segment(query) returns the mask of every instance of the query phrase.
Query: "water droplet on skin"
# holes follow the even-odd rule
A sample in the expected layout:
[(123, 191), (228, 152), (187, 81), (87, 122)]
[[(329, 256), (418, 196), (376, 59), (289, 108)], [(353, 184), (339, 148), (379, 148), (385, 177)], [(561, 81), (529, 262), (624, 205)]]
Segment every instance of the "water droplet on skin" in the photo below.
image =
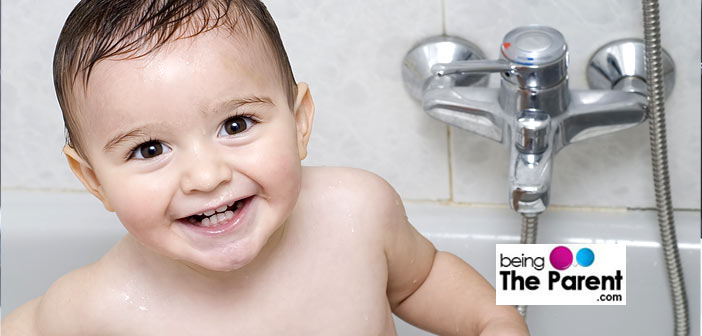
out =
[(414, 284), (418, 283), (417, 282), (417, 279), (415, 279), (411, 282)]
[(142, 311), (148, 311), (148, 308), (147, 308), (143, 306), (139, 306), (138, 309)]

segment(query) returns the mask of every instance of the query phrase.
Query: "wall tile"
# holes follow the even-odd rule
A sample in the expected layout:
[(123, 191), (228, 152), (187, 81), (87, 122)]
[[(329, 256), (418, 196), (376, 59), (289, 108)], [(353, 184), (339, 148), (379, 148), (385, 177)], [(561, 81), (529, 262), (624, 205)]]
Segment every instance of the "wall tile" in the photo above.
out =
[[(585, 72), (587, 60), (603, 44), (623, 37), (643, 37), (641, 2), (597, 0), (584, 2), (556, 1), (503, 2), (446, 0), (446, 33), (465, 38), (477, 44), (492, 59), (497, 57), (503, 36), (511, 29), (525, 24), (542, 24), (551, 26), (561, 31), (567, 40), (570, 52), (569, 84), (571, 88), (587, 89)], [(653, 207), (654, 203), (647, 125), (641, 125), (636, 128), (590, 140), (566, 148), (555, 157), (551, 204), (597, 206)], [(700, 208), (700, 84), (698, 73), (700, 54), (700, 3), (696, 1), (663, 1), (661, 7), (663, 45), (676, 62), (676, 85), (673, 93), (666, 103), (670, 165), (674, 206), (684, 208)], [(452, 165), (455, 200), (466, 202), (507, 202), (507, 154), (505, 148), (457, 129), (452, 135)], [(492, 75), (491, 86), (497, 86), (499, 76)]]

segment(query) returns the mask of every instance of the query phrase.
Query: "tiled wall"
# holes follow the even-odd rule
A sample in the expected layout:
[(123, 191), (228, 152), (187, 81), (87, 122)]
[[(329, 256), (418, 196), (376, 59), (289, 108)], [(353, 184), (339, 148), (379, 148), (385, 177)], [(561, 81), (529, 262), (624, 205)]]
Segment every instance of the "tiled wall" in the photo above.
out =
[[(394, 0), (372, 1), (273, 0), (267, 2), (272, 14), (277, 21), (297, 78), (310, 84), (317, 108), (307, 165), (338, 165), (360, 167), (384, 176), (407, 200), (452, 200), (456, 202), (506, 204), (507, 197), (507, 151), (503, 146), (446, 125), (428, 117), (404, 90), (400, 74), (400, 64), (405, 53), (422, 38), (444, 33), (462, 37), (474, 42), (491, 58), (496, 58), (502, 37), (515, 26), (535, 23), (549, 25), (561, 31), (570, 46), (570, 88), (586, 89), (585, 68), (589, 56), (603, 44), (621, 37), (642, 37), (640, 0), (522, 1)], [(2, 188), (43, 189), (81, 189), (80, 185), (70, 172), (61, 154), (63, 135), (61, 115), (54, 94), (51, 76), (51, 59), (58, 32), (76, 0), (2, 1)], [(653, 201), (647, 126), (643, 126), (573, 145), (560, 152), (555, 159), (552, 204), (600, 207), (653, 207)], [(679, 208), (700, 209), (700, 2), (695, 0), (661, 1), (663, 44), (676, 61), (676, 88), (667, 103), (671, 175), (674, 205)]]

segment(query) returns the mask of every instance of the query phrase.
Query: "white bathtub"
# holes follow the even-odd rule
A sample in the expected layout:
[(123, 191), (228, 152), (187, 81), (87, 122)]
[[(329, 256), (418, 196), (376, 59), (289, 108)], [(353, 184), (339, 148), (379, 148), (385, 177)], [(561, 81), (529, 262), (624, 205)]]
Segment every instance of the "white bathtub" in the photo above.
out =
[[(627, 244), (627, 306), (529, 306), (527, 322), (533, 335), (672, 335), (672, 315), (669, 291), (660, 247), (655, 211), (577, 211), (552, 208), (540, 218), (538, 241), (544, 243), (563, 243), (618, 242)], [(42, 294), (55, 279), (66, 272), (98, 259), (125, 233), (115, 216), (104, 211), (100, 203), (87, 193), (62, 193), (7, 191), (2, 193), (2, 313), (8, 313), (25, 301)], [(406, 201), (407, 212), (412, 223), (441, 249), (452, 252), (467, 261), (494, 284), (494, 243), (514, 243), (518, 241), (520, 225), (518, 216), (507, 208), (455, 207)], [(689, 302), (691, 323), (691, 335), (700, 335), (700, 211), (681, 211), (676, 213), (677, 231)], [(411, 327), (397, 318), (396, 323), (399, 335), (430, 335)]]

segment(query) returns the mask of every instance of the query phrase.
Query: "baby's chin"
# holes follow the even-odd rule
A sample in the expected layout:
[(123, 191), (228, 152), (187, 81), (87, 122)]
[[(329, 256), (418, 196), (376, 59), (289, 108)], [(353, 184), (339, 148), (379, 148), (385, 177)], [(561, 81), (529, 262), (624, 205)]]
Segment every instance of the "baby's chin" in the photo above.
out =
[(219, 247), (212, 250), (202, 252), (187, 262), (195, 265), (203, 270), (217, 272), (228, 272), (240, 270), (248, 265), (252, 262), (259, 256), (264, 245), (247, 239), (228, 246)]

